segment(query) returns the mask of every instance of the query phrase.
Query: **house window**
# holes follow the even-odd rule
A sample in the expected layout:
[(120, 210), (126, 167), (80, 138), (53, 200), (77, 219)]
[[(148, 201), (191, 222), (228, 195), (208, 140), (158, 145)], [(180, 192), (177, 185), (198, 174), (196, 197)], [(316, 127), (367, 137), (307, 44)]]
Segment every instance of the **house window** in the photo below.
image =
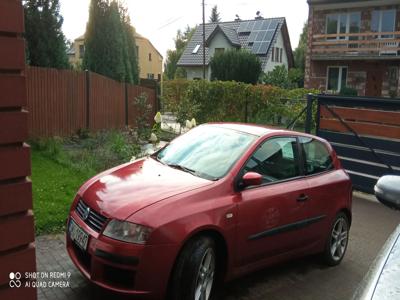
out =
[(329, 91), (338, 92), (347, 85), (347, 75), (348, 69), (349, 68), (340, 66), (341, 67), (328, 67), (327, 84), (327, 90)]
[(197, 54), (198, 51), (200, 47), (200, 43), (199, 45), (198, 43), (192, 52), (192, 54)]
[(226, 48), (215, 48), (215, 54), (219, 54), (224, 53), (225, 49)]
[[(376, 10), (372, 12), (371, 27), (371, 31), (374, 32), (394, 32), (395, 30), (396, 10)], [(381, 35), (378, 37), (383, 38), (392, 38), (395, 36), (391, 35)]]
[(278, 50), (281, 50), (277, 47), (275, 50), (275, 61), (278, 62), (279, 62), (280, 51)]
[(158, 74), (157, 77), (158, 81), (161, 81), (161, 74)]
[(85, 51), (84, 45), (79, 45), (79, 57), (81, 60), (84, 56), (84, 49)]
[(272, 52), (271, 61), (274, 62), (275, 60), (275, 47), (272, 47)]
[(148, 73), (147, 76), (148, 79), (154, 79), (154, 74), (152, 73)]
[(148, 60), (151, 61), (152, 61), (152, 55), (150, 52), (148, 55)]
[(280, 63), (282, 63), (283, 50), (284, 49), (280, 48), (280, 61), (279, 59)]
[[(337, 34), (355, 33), (359, 33), (361, 25), (361, 12), (356, 12), (352, 13), (332, 14), (327, 15), (326, 20), (326, 34), (332, 34), (339, 35)], [(344, 40), (349, 38), (344, 36), (329, 37), (326, 39), (335, 40)], [(357, 37), (352, 37), (349, 39), (357, 39)]]

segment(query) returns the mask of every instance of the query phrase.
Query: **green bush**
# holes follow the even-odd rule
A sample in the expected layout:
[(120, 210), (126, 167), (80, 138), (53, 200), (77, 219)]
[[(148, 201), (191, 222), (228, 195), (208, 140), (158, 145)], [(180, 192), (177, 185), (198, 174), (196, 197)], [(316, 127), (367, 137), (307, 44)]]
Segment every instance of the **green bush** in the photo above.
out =
[(212, 58), (210, 62), (211, 72), (211, 80), (234, 81), (255, 84), (258, 82), (260, 76), (262, 71), (261, 62), (257, 56), (249, 51), (232, 49), (221, 53), (216, 53)]
[[(304, 109), (306, 95), (309, 93), (319, 94), (317, 90), (296, 89), (288, 90), (279, 87), (267, 85), (253, 85), (229, 81), (189, 81), (176, 80), (164, 82), (163, 105), (170, 111), (176, 114), (179, 122), (184, 125), (185, 120), (190, 120), (194, 117), (199, 124), (207, 122), (225, 121), (244, 122), (247, 108), (247, 121), (262, 124), (272, 124), (283, 125), (287, 124), (297, 116)], [(299, 120), (298, 124), (304, 123), (304, 116)]]
[(358, 93), (356, 89), (349, 87), (344, 87), (340, 90), (339, 95), (342, 96), (354, 97), (358, 96)]

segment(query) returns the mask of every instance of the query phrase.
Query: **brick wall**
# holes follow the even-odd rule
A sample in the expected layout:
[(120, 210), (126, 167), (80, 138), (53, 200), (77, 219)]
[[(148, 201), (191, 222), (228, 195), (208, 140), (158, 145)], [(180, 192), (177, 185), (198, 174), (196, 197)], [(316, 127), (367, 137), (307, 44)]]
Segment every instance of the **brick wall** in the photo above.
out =
[(330, 10), (318, 10), (310, 6), (309, 10), (308, 29), (308, 46), (306, 59), (305, 84), (305, 88), (316, 88), (325, 91), (327, 82), (327, 66), (348, 66), (348, 78), (347, 85), (357, 90), (359, 96), (365, 96), (368, 72), (373, 72), (374, 65), (379, 64), (383, 71), (382, 90), (382, 96), (387, 97), (395, 95), (400, 97), (400, 79), (394, 80), (390, 78), (389, 73), (390, 68), (397, 67), (397, 79), (400, 74), (400, 63), (398, 60), (392, 61), (388, 60), (372, 61), (363, 60), (357, 61), (353, 60), (339, 61), (329, 61), (313, 60), (311, 56), (313, 39), (314, 35), (326, 33), (326, 17), (328, 14), (344, 12), (357, 12), (361, 11), (361, 32), (370, 32), (372, 11), (376, 9), (397, 9), (396, 26), (395, 31), (400, 31), (400, 5), (393, 5), (389, 6), (374, 7), (360, 8), (354, 8)]
[(15, 0), (0, 0), (0, 299), (4, 300), (13, 299), (36, 299), (36, 290), (32, 288), (10, 288), (10, 272), (20, 272), (24, 279), (24, 272), (35, 271), (34, 224), (32, 212), (32, 199), (31, 182), (27, 177), (30, 173), (30, 149), (24, 142), (28, 137), (27, 112), (21, 108), (26, 105), (26, 90), (24, 72), (25, 67), (24, 44), (22, 33), (24, 28), (22, 2)]

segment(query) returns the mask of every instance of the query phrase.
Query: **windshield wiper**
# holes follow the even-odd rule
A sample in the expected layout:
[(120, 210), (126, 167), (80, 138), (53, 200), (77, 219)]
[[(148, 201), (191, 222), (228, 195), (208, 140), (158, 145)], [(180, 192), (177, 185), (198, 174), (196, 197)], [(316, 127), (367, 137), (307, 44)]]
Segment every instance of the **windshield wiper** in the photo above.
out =
[(191, 174), (197, 176), (198, 176), (197, 172), (194, 170), (186, 167), (179, 164), (170, 163), (170, 164), (167, 163), (168, 166), (173, 168), (178, 169)]

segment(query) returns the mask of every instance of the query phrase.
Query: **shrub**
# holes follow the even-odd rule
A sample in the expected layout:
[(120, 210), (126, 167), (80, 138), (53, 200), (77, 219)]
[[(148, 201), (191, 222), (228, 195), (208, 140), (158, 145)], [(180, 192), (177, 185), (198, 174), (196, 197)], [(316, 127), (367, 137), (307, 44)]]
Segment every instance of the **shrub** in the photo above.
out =
[[(279, 87), (268, 85), (253, 85), (229, 81), (209, 81), (168, 81), (164, 82), (163, 104), (170, 109), (169, 110), (177, 115), (178, 122), (182, 124), (188, 119), (189, 120), (194, 117), (199, 123), (218, 121), (237, 121), (244, 122), (247, 109), (247, 121), (263, 124), (287, 124), (299, 114), (304, 107), (306, 101), (290, 101), (294, 99), (305, 99), (308, 93), (320, 93), (316, 90), (297, 89), (287, 90)], [(298, 122), (300, 125), (304, 120), (304, 116)]]
[(147, 140), (149, 137), (151, 131), (150, 126), (150, 120), (152, 111), (152, 107), (150, 103), (148, 102), (147, 95), (146, 93), (142, 93), (134, 99), (133, 104), (136, 108), (138, 113), (136, 119), (136, 127), (138, 136), (143, 139)]
[(339, 95), (341, 96), (345, 96), (354, 97), (358, 96), (358, 93), (356, 89), (349, 87), (344, 87), (340, 90)]
[(210, 62), (211, 72), (211, 80), (234, 81), (255, 84), (257, 83), (261, 74), (262, 70), (261, 63), (258, 57), (254, 54), (248, 51), (244, 50), (238, 50), (234, 49), (219, 53), (215, 53)]

